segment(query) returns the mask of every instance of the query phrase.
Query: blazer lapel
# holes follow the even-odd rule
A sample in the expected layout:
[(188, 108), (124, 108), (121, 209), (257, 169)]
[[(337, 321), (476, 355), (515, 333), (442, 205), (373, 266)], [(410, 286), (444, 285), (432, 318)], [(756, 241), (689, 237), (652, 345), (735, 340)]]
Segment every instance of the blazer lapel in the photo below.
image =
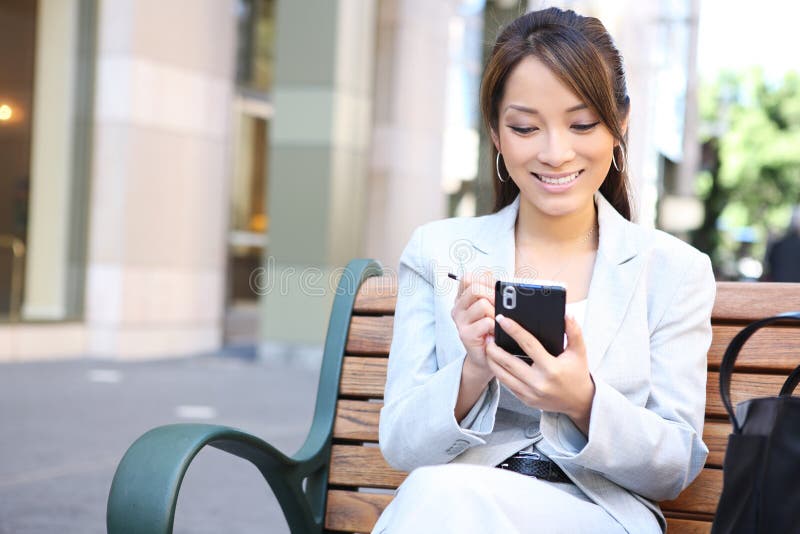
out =
[(617, 334), (633, 295), (641, 273), (643, 265), (641, 256), (638, 252), (638, 242), (634, 224), (624, 219), (598, 191), (595, 196), (598, 212), (599, 234), (599, 245), (589, 289), (586, 313), (584, 321), (584, 336), (587, 348), (590, 370), (596, 369), (613, 339)]
[(459, 267), (464, 273), (480, 269), (489, 269), (497, 279), (507, 280), (515, 276), (515, 243), (514, 230), (518, 212), (520, 199), (519, 194), (513, 202), (496, 213), (484, 217), (485, 221), (470, 239), (465, 239), (462, 248), (471, 247), (465, 255), (469, 260), (464, 262)]

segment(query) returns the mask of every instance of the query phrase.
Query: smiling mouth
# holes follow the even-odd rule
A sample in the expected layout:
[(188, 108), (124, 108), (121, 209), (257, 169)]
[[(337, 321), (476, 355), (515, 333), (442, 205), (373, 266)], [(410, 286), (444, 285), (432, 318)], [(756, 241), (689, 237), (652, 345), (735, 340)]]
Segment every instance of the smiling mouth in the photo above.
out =
[(582, 170), (573, 173), (567, 174), (556, 174), (552, 175), (532, 173), (531, 174), (544, 183), (552, 185), (565, 185), (577, 179), (579, 175), (584, 171)]

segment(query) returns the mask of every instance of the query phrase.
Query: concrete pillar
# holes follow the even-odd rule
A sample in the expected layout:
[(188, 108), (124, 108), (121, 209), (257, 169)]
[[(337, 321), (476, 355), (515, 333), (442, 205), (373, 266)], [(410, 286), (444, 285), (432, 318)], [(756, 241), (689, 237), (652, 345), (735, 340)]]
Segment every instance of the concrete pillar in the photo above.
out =
[(446, 196), (442, 188), (442, 159), (446, 109), (449, 35), (450, 21), (457, 4), (455, 0), (431, 2), (424, 0), (385, 0), (380, 3), (378, 27), (375, 117), (372, 139), (373, 151), (370, 167), (370, 184), (366, 254), (383, 262), (385, 266), (396, 270), (400, 255), (412, 232), (419, 224), (446, 216)]
[(277, 5), (277, 34), (274, 89), (275, 114), (270, 133), (268, 211), (270, 218), (268, 255), (262, 272), (253, 277), (253, 288), (262, 295), (262, 341), (259, 352), (266, 358), (300, 358), (315, 364), (320, 357), (339, 268), (355, 257), (363, 255), (364, 245), (368, 149), (372, 114), (372, 91), (376, 4), (359, 0), (319, 0), (299, 2), (284, 0)]
[(212, 350), (220, 346), (224, 288), (225, 233), (227, 222), (228, 139), (234, 74), (236, 12), (234, 0), (101, 0), (99, 10), (93, 170), (87, 274), (86, 316), (90, 354), (126, 357), (149, 357)]

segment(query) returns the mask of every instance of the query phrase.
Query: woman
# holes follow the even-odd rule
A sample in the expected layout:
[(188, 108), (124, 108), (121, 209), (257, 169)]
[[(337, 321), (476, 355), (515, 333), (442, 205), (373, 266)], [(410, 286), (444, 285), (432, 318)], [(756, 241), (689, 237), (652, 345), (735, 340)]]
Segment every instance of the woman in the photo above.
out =
[[(482, 80), (481, 108), (496, 154), (496, 211), (488, 216), (437, 221), (417, 228), (401, 257), (395, 327), (380, 425), (380, 447), (389, 464), (411, 473), (377, 523), (374, 532), (620, 532), (645, 533), (665, 531), (665, 522), (656, 502), (676, 497), (700, 472), (708, 451), (701, 438), (705, 403), (706, 354), (711, 340), (710, 316), (716, 287), (708, 257), (670, 235), (630, 223), (625, 149), (630, 105), (620, 56), (599, 20), (552, 8), (523, 15), (503, 30), (491, 54)], [(493, 280), (520, 276), (560, 280), (567, 284), (566, 350), (557, 357), (547, 353), (535, 338), (509, 319), (494, 315)], [(493, 337), (495, 323), (514, 338), (534, 362), (531, 366), (496, 346)], [(448, 271), (460, 274), (458, 285), (445, 277)]]

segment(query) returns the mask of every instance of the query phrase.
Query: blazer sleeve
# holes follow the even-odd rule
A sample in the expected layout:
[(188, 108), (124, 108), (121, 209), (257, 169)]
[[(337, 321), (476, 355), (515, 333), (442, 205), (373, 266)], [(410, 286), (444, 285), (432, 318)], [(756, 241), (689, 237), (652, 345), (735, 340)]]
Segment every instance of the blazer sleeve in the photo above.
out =
[(588, 440), (565, 414), (545, 413), (542, 419), (542, 434), (559, 451), (553, 458), (600, 473), (613, 482), (645, 497), (657, 501), (673, 499), (694, 480), (704, 466), (708, 450), (702, 439), (705, 405), (707, 356), (712, 334), (710, 319), (716, 291), (716, 285), (709, 258), (703, 254), (695, 254), (672, 293), (672, 299), (650, 337), (651, 389), (645, 406), (638, 406), (602, 380), (594, 377), (596, 389), (591, 412)]
[(384, 401), (379, 420), (379, 443), (382, 454), (389, 464), (398, 469), (409, 471), (419, 466), (447, 463), (468, 448), (487, 443), (482, 437), (492, 432), (499, 399), (499, 385), (496, 379), (492, 381), (459, 426), (454, 414), (465, 354), (439, 367), (437, 358), (436, 335), (437, 330), (432, 269), (426, 269), (422, 249), (424, 226), (416, 230), (401, 256), (398, 274), (398, 294), (394, 320), (394, 329), (388, 364)]

